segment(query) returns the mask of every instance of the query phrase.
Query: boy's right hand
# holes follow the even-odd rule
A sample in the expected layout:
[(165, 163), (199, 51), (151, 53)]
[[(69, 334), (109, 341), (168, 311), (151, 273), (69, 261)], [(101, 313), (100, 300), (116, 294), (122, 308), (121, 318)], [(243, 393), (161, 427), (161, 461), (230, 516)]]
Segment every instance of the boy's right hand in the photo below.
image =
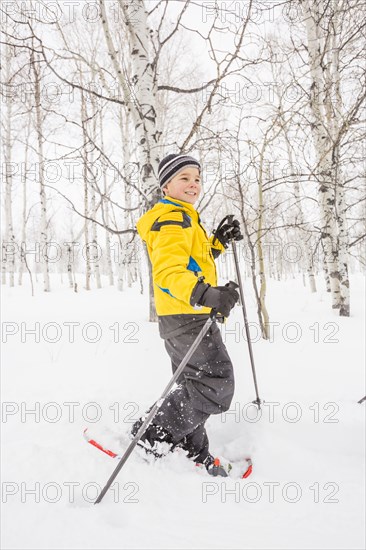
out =
[(228, 317), (232, 309), (235, 305), (239, 299), (239, 295), (236, 290), (227, 286), (222, 286), (212, 287), (208, 285), (208, 287), (203, 294), (199, 300), (198, 304), (206, 307), (215, 308), (217, 312), (221, 314), (225, 317)]

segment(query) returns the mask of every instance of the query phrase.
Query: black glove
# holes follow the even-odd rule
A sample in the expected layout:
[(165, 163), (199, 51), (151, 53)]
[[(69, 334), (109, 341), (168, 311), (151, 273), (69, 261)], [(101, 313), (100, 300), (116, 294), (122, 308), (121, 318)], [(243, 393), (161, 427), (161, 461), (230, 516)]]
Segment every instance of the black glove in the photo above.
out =
[(239, 299), (239, 295), (237, 291), (227, 286), (223, 286), (211, 287), (210, 285), (203, 283), (200, 284), (205, 284), (207, 288), (197, 303), (200, 305), (207, 307), (214, 308), (225, 317), (228, 317), (231, 311), (231, 310)]
[(243, 239), (240, 228), (240, 224), (238, 220), (233, 220), (232, 224), (225, 224), (218, 230), (214, 232), (215, 237), (218, 239), (225, 248), (228, 248), (229, 242), (232, 239), (236, 241)]

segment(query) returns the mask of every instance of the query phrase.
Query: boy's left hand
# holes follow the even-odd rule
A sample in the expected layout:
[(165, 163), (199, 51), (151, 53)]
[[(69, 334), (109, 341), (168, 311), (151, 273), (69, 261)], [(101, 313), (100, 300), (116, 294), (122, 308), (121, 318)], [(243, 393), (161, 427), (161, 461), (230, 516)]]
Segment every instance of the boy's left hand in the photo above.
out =
[(240, 229), (240, 225), (239, 221), (234, 219), (232, 223), (228, 224), (224, 224), (219, 230), (214, 232), (215, 237), (218, 239), (225, 248), (228, 248), (230, 240), (238, 241), (244, 239)]

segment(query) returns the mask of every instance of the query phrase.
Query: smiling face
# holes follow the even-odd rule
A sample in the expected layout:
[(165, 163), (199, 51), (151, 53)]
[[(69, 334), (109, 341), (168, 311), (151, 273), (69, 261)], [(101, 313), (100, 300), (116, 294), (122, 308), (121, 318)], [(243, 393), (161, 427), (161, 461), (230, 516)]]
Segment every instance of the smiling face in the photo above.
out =
[(165, 193), (171, 197), (180, 200), (188, 202), (191, 204), (195, 204), (199, 197), (201, 190), (201, 180), (198, 168), (192, 167), (185, 167), (164, 186)]

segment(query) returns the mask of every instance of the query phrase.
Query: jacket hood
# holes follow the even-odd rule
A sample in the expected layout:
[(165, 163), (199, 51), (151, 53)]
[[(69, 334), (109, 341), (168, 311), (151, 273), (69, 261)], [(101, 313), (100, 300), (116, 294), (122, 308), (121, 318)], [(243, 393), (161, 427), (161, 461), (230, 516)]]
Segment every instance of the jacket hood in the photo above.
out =
[(198, 213), (192, 204), (167, 196), (161, 199), (137, 221), (136, 226), (138, 232), (142, 240), (146, 241), (149, 232), (153, 224), (161, 215), (166, 214), (172, 211), (176, 211), (180, 209), (184, 210), (188, 215), (196, 221), (198, 220)]

